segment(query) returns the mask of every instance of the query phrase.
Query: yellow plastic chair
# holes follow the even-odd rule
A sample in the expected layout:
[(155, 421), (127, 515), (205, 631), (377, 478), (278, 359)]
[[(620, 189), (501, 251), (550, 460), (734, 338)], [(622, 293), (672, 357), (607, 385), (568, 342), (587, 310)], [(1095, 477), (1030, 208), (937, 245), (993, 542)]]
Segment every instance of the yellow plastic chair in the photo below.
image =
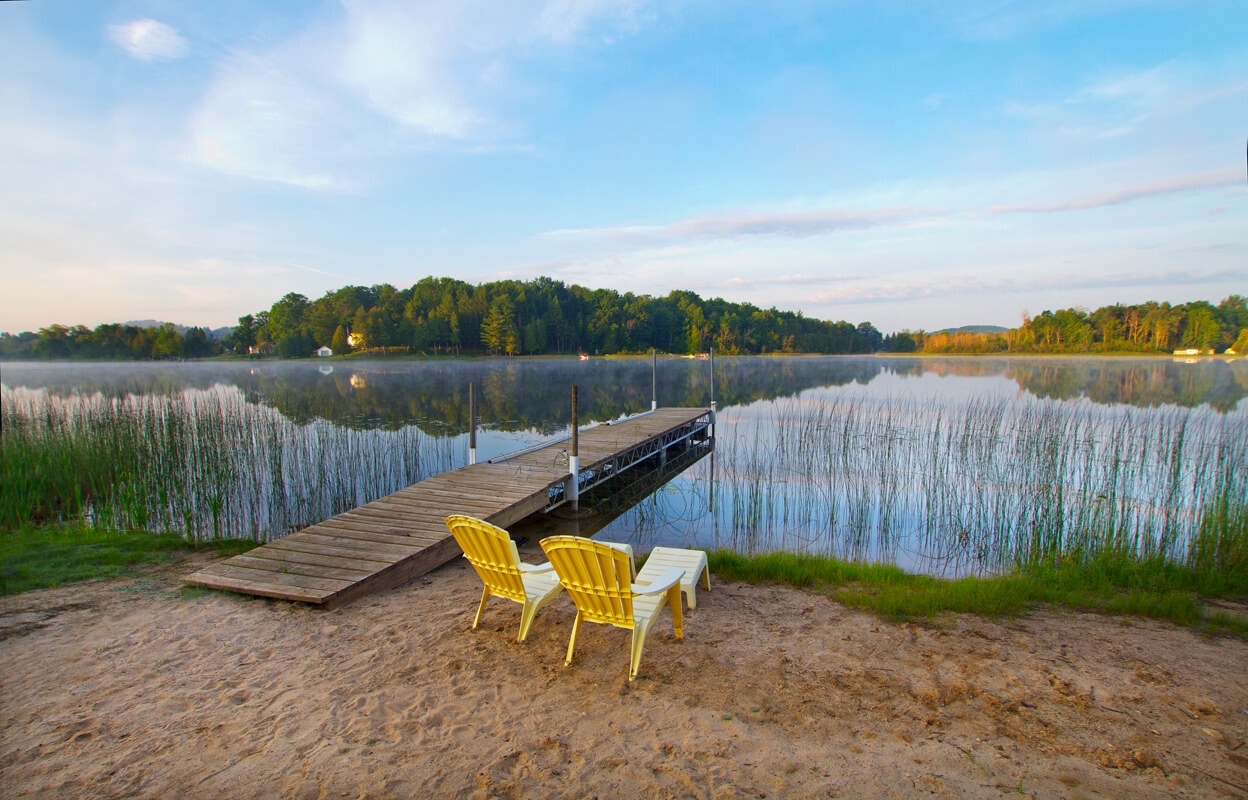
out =
[(577, 614), (572, 630), (565, 665), (571, 664), (578, 634), (583, 621), (608, 624), (632, 631), (629, 681), (636, 678), (647, 632), (665, 603), (671, 610), (676, 639), (683, 638), (683, 621), (680, 583), (685, 571), (674, 567), (654, 576), (648, 583), (632, 583), (631, 560), (626, 552), (610, 544), (572, 536), (553, 536), (541, 541), (541, 545), (554, 568), (562, 585), (576, 604)]
[(521, 562), (516, 544), (505, 530), (484, 521), (464, 515), (451, 515), (446, 520), (446, 524), (484, 585), (482, 597), (471, 628), (476, 629), (490, 596), (504, 597), (523, 605), (518, 642), (524, 642), (537, 612), (557, 595), (563, 589), (550, 564), (537, 566)]

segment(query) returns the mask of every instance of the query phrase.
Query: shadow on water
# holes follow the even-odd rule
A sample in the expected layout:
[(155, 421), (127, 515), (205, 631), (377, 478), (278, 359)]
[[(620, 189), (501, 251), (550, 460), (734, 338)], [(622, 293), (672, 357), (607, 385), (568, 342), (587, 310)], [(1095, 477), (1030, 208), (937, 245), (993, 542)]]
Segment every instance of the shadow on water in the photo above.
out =
[(555, 535), (595, 536), (695, 464), (712, 454), (714, 447), (713, 438), (699, 442), (686, 442), (682, 451), (665, 459), (657, 454), (609, 481), (594, 488), (582, 496), (576, 510), (565, 504), (551, 511), (533, 515), (519, 522), (510, 529), (513, 537), (538, 540)]

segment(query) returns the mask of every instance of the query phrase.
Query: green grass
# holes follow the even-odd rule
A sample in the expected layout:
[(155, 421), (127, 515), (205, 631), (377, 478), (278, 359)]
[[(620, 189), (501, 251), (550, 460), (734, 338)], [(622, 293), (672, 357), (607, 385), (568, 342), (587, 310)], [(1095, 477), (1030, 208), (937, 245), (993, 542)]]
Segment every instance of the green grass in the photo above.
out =
[(787, 584), (822, 591), (849, 607), (864, 610), (890, 620), (936, 622), (946, 614), (967, 613), (997, 618), (1015, 616), (1046, 606), (1161, 619), (1214, 632), (1248, 637), (1248, 619), (1225, 613), (1207, 613), (1201, 599), (1248, 597), (1248, 573), (1209, 573), (1160, 559), (1139, 560), (1112, 553), (1101, 553), (1088, 560), (1022, 567), (1006, 575), (948, 580), (907, 573), (895, 566), (844, 562), (834, 558), (778, 552), (750, 556), (719, 549), (708, 554), (711, 572), (722, 580)]
[(212, 548), (220, 557), (236, 554), (255, 546), (254, 542), (243, 540), (222, 540), (195, 545), (178, 535), (160, 535), (131, 531), (110, 531), (83, 526), (26, 526), (0, 532), (0, 595), (11, 595), (35, 589), (56, 587), (84, 580), (124, 576), (141, 566), (169, 562), (197, 549)]

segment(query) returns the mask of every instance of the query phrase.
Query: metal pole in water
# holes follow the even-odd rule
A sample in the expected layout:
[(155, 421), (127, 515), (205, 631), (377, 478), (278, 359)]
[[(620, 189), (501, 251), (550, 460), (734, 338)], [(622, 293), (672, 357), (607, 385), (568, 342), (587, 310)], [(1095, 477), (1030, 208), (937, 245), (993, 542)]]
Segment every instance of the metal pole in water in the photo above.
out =
[(470, 381), (469, 388), (469, 465), (475, 465), (477, 456), (476, 437), (476, 415), (474, 386)]
[(652, 400), (651, 411), (657, 410), (657, 349), (652, 347)]
[(716, 414), (717, 404), (715, 398), (715, 370), (714, 351), (712, 346), (709, 350), (710, 362), (710, 404), (711, 414), (710, 418), (711, 424), (711, 436), (714, 437), (715, 433)]
[(565, 495), (574, 511), (579, 509), (579, 438), (578, 405), (578, 386), (574, 384), (572, 390), (571, 422), (572, 426), (571, 449), (568, 459), (569, 476), (565, 490)]

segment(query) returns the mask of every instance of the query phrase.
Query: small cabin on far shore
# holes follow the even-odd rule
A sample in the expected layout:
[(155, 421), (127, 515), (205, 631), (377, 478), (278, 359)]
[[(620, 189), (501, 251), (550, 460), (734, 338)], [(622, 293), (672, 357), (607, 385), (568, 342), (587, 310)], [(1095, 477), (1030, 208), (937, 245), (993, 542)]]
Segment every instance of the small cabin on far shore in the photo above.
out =
[(316, 350), (316, 355), (319, 357), (328, 357), (333, 355), (333, 351), (330, 347), (326, 346), (322, 346)]

